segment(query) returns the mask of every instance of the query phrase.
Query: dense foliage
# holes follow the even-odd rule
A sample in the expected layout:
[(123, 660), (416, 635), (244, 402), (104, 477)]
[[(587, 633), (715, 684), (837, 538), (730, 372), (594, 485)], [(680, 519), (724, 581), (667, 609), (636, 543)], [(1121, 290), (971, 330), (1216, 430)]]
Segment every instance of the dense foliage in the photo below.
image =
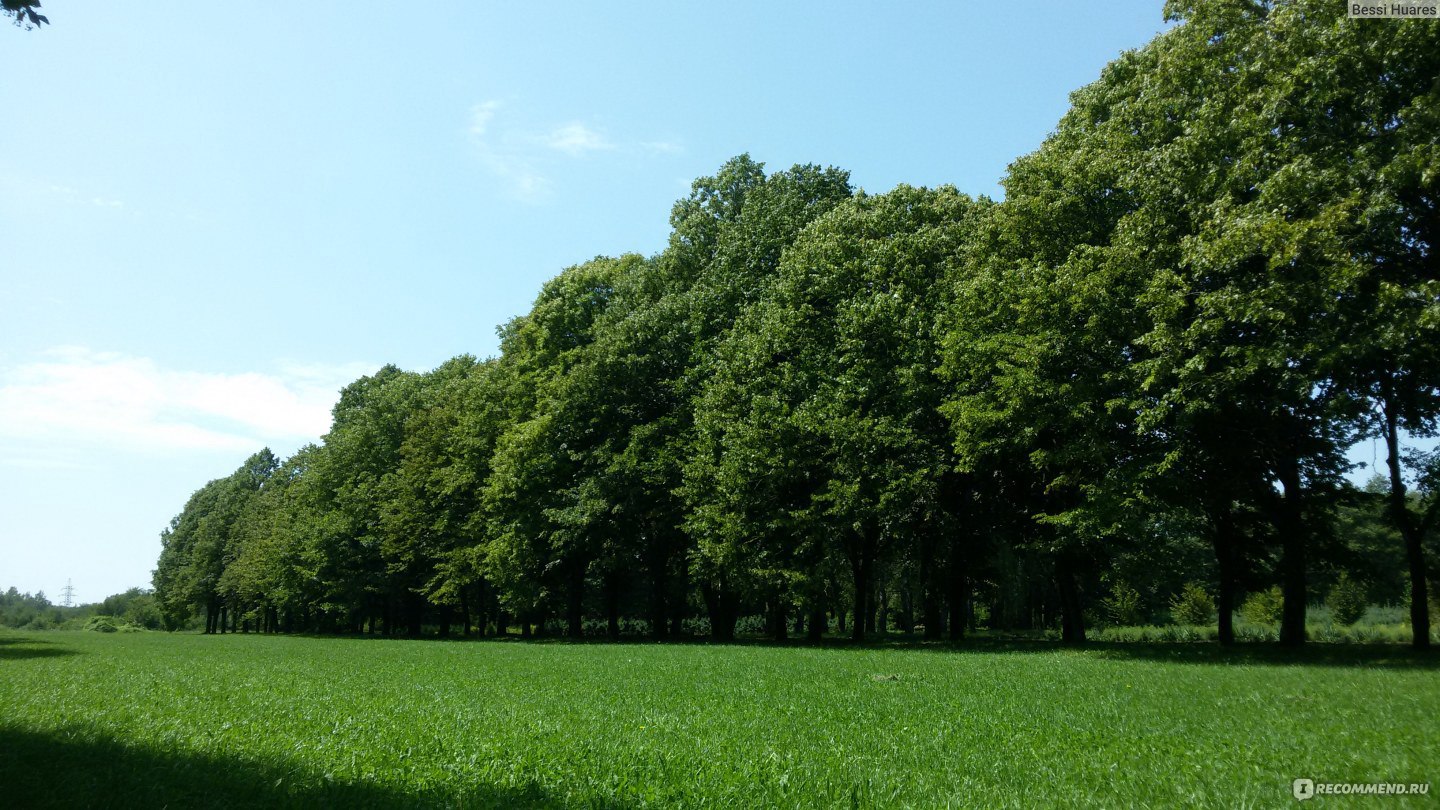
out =
[(75, 629), (95, 629), (99, 620), (115, 629), (124, 628), (159, 630), (165, 625), (155, 595), (146, 589), (132, 588), (123, 593), (112, 595), (99, 602), (69, 607), (52, 604), (42, 590), (34, 594), (22, 593), (13, 587), (0, 594), (0, 627), (30, 630)]
[[(1435, 435), (1440, 414), (1440, 233), (1440, 22), (1355, 23), (1331, 0), (1172, 2), (1173, 28), (1106, 67), (1039, 149), (1010, 166), (1002, 202), (908, 185), (877, 196), (852, 189), (845, 171), (808, 165), (770, 174), (746, 155), (731, 160), (673, 207), (669, 245), (656, 256), (601, 257), (566, 270), (545, 286), (531, 311), (502, 327), (499, 357), (461, 357), (423, 375), (388, 367), (345, 388), (324, 440), (283, 461), (264, 451), (196, 493), (166, 531), (154, 588), (171, 627), (203, 613), (206, 629), (438, 632), (542, 631), (734, 635), (743, 618), (775, 637), (898, 630), (954, 639), (979, 623), (1006, 629), (1058, 628), (1074, 642), (1098, 619), (1149, 620), (1173, 607), (1185, 622), (1209, 620), (1212, 593), (1221, 641), (1234, 640), (1233, 616), (1246, 595), (1278, 588), (1280, 641), (1303, 642), (1307, 606), (1345, 571), (1343, 591), (1409, 604), (1414, 644), (1427, 645), (1440, 477), (1436, 456), (1404, 452), (1407, 439)], [(1363, 438), (1386, 443), (1386, 476), (1364, 491), (1347, 484), (1344, 449)]]

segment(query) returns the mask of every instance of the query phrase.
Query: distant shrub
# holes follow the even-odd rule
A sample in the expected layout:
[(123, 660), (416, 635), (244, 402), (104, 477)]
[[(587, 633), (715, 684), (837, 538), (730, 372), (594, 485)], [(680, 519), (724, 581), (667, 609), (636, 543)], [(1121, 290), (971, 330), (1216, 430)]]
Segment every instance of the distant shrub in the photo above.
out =
[(1278, 629), (1273, 623), (1269, 623), (1261, 625), (1251, 624), (1247, 621), (1241, 621), (1234, 626), (1235, 636), (1238, 641), (1251, 642), (1271, 642), (1278, 641)]
[(1165, 643), (1213, 641), (1219, 636), (1215, 627), (1168, 625), (1164, 626), (1138, 625), (1139, 626), (1109, 627), (1099, 630), (1094, 636), (1095, 640), (1103, 642), (1138, 643)]
[(20, 629), (41, 631), (55, 629), (59, 626), (60, 622), (48, 613), (37, 613), (24, 624), (20, 626)]
[(97, 632), (112, 633), (119, 631), (119, 625), (113, 616), (97, 615), (89, 618), (84, 624), (82, 629)]
[(1216, 611), (1214, 601), (1204, 588), (1195, 583), (1187, 583), (1181, 592), (1173, 597), (1170, 603), (1171, 612), (1176, 623), (1191, 626), (1207, 625), (1212, 622)]
[(765, 628), (766, 624), (765, 616), (761, 615), (749, 615), (747, 616), (742, 616), (737, 619), (735, 631), (737, 636), (762, 636), (766, 634)]
[(1332, 620), (1343, 625), (1352, 625), (1364, 615), (1367, 607), (1366, 589), (1362, 584), (1350, 578), (1348, 573), (1342, 573), (1329, 591), (1326, 603), (1330, 610)]
[(1283, 609), (1283, 597), (1281, 589), (1277, 586), (1269, 589), (1252, 594), (1243, 604), (1240, 610), (1241, 616), (1248, 622), (1255, 625), (1269, 625), (1278, 624), (1281, 618)]
[(1400, 605), (1370, 605), (1360, 621), (1367, 623), (1380, 624), (1408, 623), (1409, 619), (1408, 606)]
[(977, 603), (973, 606), (972, 615), (975, 628), (987, 628), (990, 626), (991, 612), (990, 608), (987, 604), (981, 603)]
[(1101, 601), (1101, 607), (1106, 617), (1114, 624), (1120, 626), (1129, 626), (1141, 624), (1140, 594), (1124, 582), (1117, 582), (1112, 588), (1110, 595)]
[(97, 615), (91, 617), (84, 622), (82, 629), (95, 632), (110, 633), (119, 632), (124, 633), (143, 632), (145, 628), (108, 615)]

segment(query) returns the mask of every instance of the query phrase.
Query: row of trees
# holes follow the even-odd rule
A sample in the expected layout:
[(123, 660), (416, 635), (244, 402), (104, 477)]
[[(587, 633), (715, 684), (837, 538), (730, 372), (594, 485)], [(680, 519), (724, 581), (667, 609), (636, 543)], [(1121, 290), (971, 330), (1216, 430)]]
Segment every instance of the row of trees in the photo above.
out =
[(100, 602), (68, 607), (52, 604), (42, 590), (33, 594), (20, 592), (13, 586), (0, 594), (0, 627), (35, 630), (65, 629), (83, 626), (87, 620), (97, 617), (104, 617), (139, 628), (158, 630), (165, 625), (154, 595), (150, 591), (135, 588), (107, 597)]
[[(1404, 451), (1405, 438), (1435, 435), (1440, 408), (1440, 269), (1434, 249), (1440, 222), (1440, 29), (1435, 22), (1351, 23), (1330, 0), (1172, 2), (1173, 27), (1145, 48), (1123, 55), (1080, 92), (1050, 139), (1008, 169), (1004, 202), (906, 185), (876, 196), (853, 190), (844, 171), (805, 165), (770, 174), (746, 155), (730, 161), (673, 207), (669, 246), (655, 257), (599, 258), (567, 270), (545, 286), (531, 311), (503, 326), (498, 358), (459, 357), (424, 375), (388, 367), (345, 388), (324, 441), (282, 461), (265, 451), (195, 494), (165, 534), (154, 587), (173, 623), (200, 609), (211, 632), (229, 627), (419, 630), (427, 623), (529, 628), (555, 618), (574, 636), (597, 618), (616, 636), (626, 618), (641, 617), (656, 637), (683, 631), (702, 612), (715, 639), (731, 638), (740, 616), (759, 615), (770, 633), (843, 631), (862, 639), (892, 607), (931, 637), (960, 637), (980, 602), (1000, 626), (1059, 623), (1066, 641), (1084, 639), (1086, 608), (1127, 565), (1212, 583), (1224, 642), (1241, 593), (1278, 583), (1284, 592), (1281, 641), (1301, 644), (1311, 580), (1354, 563), (1338, 530), (1369, 496), (1381, 499), (1405, 569), (1355, 576), (1405, 576), (1416, 646), (1429, 643), (1426, 544), (1440, 512), (1436, 456)], [(1367, 437), (1385, 442), (1382, 490), (1370, 496), (1346, 484), (1345, 448)]]

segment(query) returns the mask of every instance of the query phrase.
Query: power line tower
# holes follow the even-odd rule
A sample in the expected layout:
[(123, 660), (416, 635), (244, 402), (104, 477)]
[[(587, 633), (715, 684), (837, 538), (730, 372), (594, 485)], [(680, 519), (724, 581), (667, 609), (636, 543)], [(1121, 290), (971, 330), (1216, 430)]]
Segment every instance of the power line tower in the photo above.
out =
[(67, 607), (73, 607), (73, 601), (74, 589), (71, 580), (67, 579), (67, 584), (62, 590), (62, 606)]

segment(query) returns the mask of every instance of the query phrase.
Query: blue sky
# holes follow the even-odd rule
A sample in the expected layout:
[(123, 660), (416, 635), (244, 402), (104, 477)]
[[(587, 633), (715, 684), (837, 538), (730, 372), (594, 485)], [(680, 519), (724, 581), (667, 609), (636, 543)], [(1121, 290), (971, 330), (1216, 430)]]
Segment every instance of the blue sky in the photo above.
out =
[(386, 362), (423, 371), (459, 353), (493, 354), (496, 325), (527, 310), (544, 279), (593, 255), (659, 251), (666, 239), (669, 209), (695, 179), (744, 151), (776, 170), (801, 161), (841, 166), (866, 190), (949, 183), (971, 193), (995, 195), (1008, 162), (1038, 146), (1067, 107), (1067, 97), (1123, 50), (1141, 46), (1163, 28), (1160, 0), (1143, 2), (439, 3), (420, 6), (313, 2), (270, 6), (198, 3), (85, 3), (51, 0), (43, 8), (54, 24), (36, 32), (0, 26), (0, 75), (7, 76), (0, 140), (0, 217), (7, 235), (0, 272), (0, 584), (56, 596), (70, 578), (81, 602), (149, 583), (162, 529), (194, 490), (267, 444), (283, 456), (323, 433), (338, 387)]

